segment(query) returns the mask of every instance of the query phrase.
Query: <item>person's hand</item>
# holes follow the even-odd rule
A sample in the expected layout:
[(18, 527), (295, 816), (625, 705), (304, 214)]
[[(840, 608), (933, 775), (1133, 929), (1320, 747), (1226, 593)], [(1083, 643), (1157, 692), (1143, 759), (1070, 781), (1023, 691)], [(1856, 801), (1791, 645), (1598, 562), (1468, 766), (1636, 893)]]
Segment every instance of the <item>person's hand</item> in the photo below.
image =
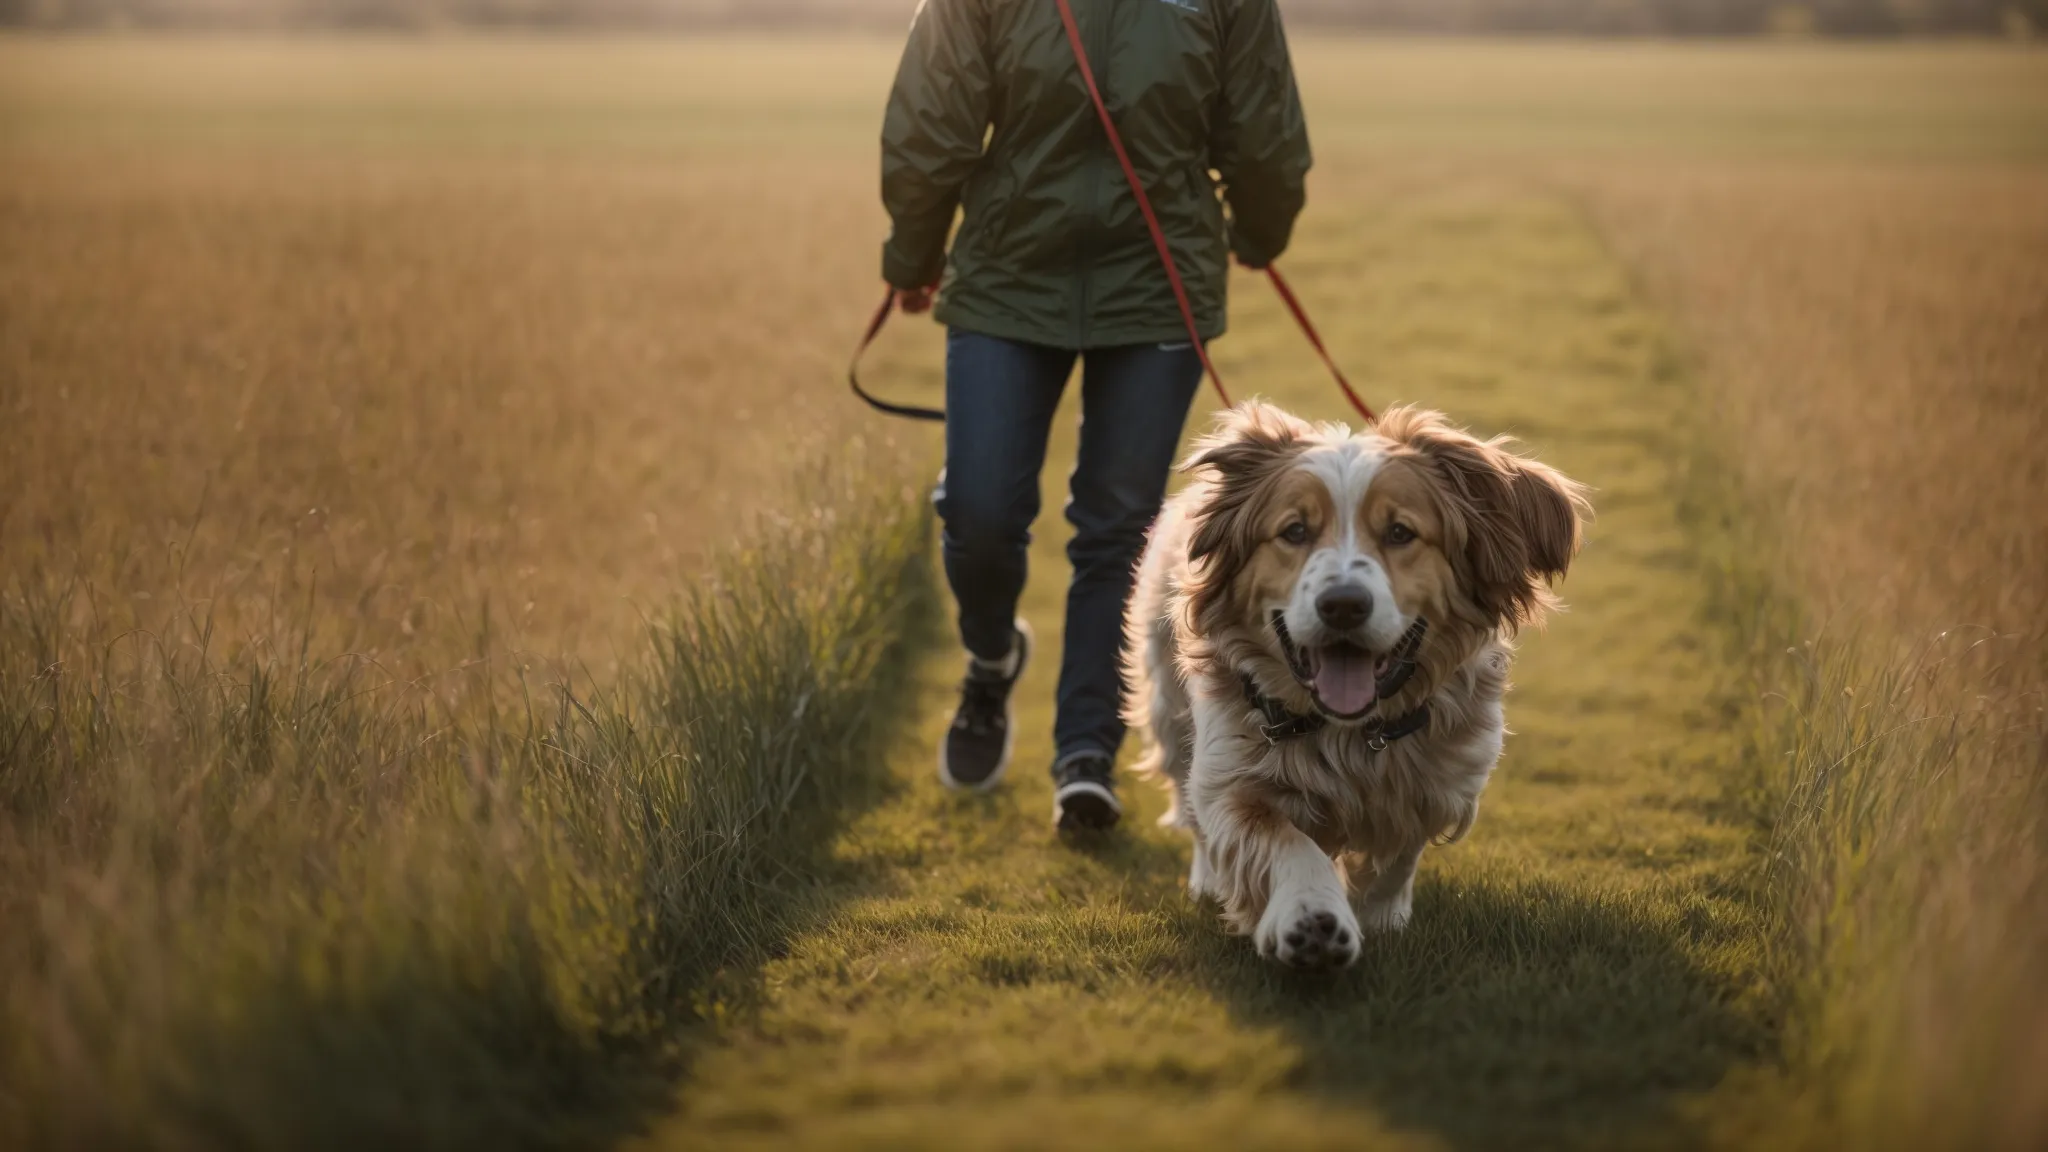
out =
[(897, 303), (900, 310), (907, 315), (919, 315), (931, 310), (936, 285), (913, 289), (898, 289)]
[(1253, 272), (1264, 272), (1268, 266), (1263, 263), (1256, 264), (1246, 260), (1243, 257), (1239, 256), (1235, 258), (1239, 266)]

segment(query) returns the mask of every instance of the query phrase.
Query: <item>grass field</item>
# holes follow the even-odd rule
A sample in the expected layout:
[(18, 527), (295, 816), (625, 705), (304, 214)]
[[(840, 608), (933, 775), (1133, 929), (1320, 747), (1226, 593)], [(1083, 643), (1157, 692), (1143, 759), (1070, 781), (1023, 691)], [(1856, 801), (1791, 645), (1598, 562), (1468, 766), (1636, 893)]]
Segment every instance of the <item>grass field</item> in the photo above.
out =
[[(1472, 839), (1425, 862), (1414, 926), (1335, 980), (1294, 980), (1260, 965), (1180, 893), (1185, 847), (1144, 820), (1096, 850), (1060, 847), (1046, 825), (1050, 658), (1037, 661), (1013, 785), (988, 800), (943, 795), (929, 768), (959, 657), (931, 632), (918, 494), (937, 444), (853, 409), (832, 378), (874, 290), (873, 132), (894, 48), (875, 42), (0, 40), (0, 737), (1, 980), (0, 1129), (22, 1144), (353, 1146), (405, 1132), (441, 1145), (1071, 1146), (1075, 1145), (2037, 1147), (2048, 1134), (2047, 676), (2048, 496), (2048, 58), (1995, 46), (1614, 45), (1305, 41), (1297, 49), (1321, 163), (1290, 271), (1370, 397), (1438, 404), (1483, 431), (1511, 431), (1594, 489), (1599, 518), (1554, 626), (1523, 643), (1509, 755)], [(1237, 390), (1342, 415), (1274, 301), (1246, 281), (1219, 362)], [(1064, 538), (1055, 463), (1026, 607), (1053, 648)], [(936, 334), (907, 325), (890, 333), (875, 374), (913, 398), (936, 388)]]

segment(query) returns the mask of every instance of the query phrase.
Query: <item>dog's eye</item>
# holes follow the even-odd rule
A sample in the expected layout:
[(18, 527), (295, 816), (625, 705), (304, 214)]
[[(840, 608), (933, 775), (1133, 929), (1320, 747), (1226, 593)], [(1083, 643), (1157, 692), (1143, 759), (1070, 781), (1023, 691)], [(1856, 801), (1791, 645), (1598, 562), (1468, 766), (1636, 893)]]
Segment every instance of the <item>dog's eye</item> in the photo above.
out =
[(1395, 522), (1388, 527), (1383, 538), (1386, 545), (1396, 547), (1410, 543), (1416, 539), (1416, 533), (1403, 523)]
[(1310, 530), (1306, 522), (1297, 520), (1286, 526), (1281, 532), (1279, 538), (1286, 543), (1293, 545), (1299, 545), (1306, 544), (1310, 538)]

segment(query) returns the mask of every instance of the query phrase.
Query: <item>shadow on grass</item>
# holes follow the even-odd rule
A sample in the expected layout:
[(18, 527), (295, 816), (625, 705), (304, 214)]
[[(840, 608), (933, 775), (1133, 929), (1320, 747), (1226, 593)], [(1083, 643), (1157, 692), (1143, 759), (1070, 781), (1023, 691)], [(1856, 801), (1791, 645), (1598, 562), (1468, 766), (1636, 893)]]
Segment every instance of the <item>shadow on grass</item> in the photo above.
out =
[(1686, 1094), (1712, 1089), (1737, 1062), (1755, 1058), (1766, 1044), (1758, 1025), (1736, 1009), (1740, 990), (1712, 971), (1706, 956), (1743, 938), (1726, 905), (1615, 894), (1590, 896), (1547, 881), (1502, 875), (1446, 881), (1423, 875), (1410, 928), (1398, 935), (1373, 939), (1356, 967), (1335, 975), (1296, 974), (1255, 956), (1249, 940), (1224, 936), (1208, 906), (1182, 905), (1202, 974), (1243, 1021), (1284, 1029), (1304, 1055), (1294, 1087), (1370, 1108), (1395, 1127), (1436, 1134), (1456, 1148), (1482, 1149), (1684, 1142), (1674, 1109)]

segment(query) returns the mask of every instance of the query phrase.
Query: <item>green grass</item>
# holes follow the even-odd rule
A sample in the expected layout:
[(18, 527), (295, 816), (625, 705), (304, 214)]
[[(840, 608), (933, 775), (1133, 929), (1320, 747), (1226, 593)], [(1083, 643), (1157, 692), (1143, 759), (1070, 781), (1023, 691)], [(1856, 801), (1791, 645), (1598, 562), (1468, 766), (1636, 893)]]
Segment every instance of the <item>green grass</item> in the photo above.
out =
[[(1747, 823), (1728, 795), (1744, 745), (1735, 621), (1710, 619), (1713, 580), (1679, 505), (1689, 492), (1689, 395), (1657, 322), (1572, 205), (1513, 185), (1458, 182), (1321, 215), (1291, 269), (1376, 400), (1440, 405), (1483, 430), (1520, 434), (1547, 460), (1594, 486), (1599, 519), (1565, 589), (1573, 610), (1524, 644), (1509, 715), (1516, 735), (1470, 840), (1426, 857), (1412, 927), (1336, 978), (1296, 978), (1262, 962), (1182, 894), (1186, 844), (1151, 823), (1163, 806), (1151, 789), (1132, 784), (1133, 818), (1109, 845), (1081, 850), (1054, 842), (1045, 775), (1065, 535), (1054, 511), (1040, 525), (1027, 604), (1045, 648), (1023, 688), (1018, 764), (1004, 790), (986, 799), (943, 794), (930, 769), (959, 657), (934, 656), (918, 703), (925, 738), (896, 757), (897, 795), (847, 828), (833, 850), (842, 911), (797, 939), (762, 976), (767, 993), (696, 1060), (658, 1147), (747, 1141), (802, 1146), (1211, 1146), (1218, 1138), (1336, 1148), (1371, 1137), (1469, 1148), (1679, 1140), (1691, 1101), (1767, 1051), (1773, 1035)], [(1230, 382), (1317, 416), (1344, 415), (1271, 300), (1246, 282), (1221, 364)], [(1047, 469), (1047, 508), (1058, 509), (1065, 468)]]
[(442, 677), (399, 683), (359, 658), (304, 649), (217, 652), (202, 603), (180, 606), (153, 631), (108, 636), (91, 627), (90, 588), (20, 582), (0, 602), (0, 945), (0, 1142), (10, 1147), (580, 1147), (609, 1141), (661, 1099), (680, 1039), (708, 1010), (702, 990), (722, 967), (758, 960), (805, 914), (813, 848), (874, 792), (872, 771), (925, 595), (925, 515), (881, 477), (757, 534), (758, 546), (734, 550), (649, 631), (646, 653), (623, 681), (592, 691), (479, 633), (477, 661)]

